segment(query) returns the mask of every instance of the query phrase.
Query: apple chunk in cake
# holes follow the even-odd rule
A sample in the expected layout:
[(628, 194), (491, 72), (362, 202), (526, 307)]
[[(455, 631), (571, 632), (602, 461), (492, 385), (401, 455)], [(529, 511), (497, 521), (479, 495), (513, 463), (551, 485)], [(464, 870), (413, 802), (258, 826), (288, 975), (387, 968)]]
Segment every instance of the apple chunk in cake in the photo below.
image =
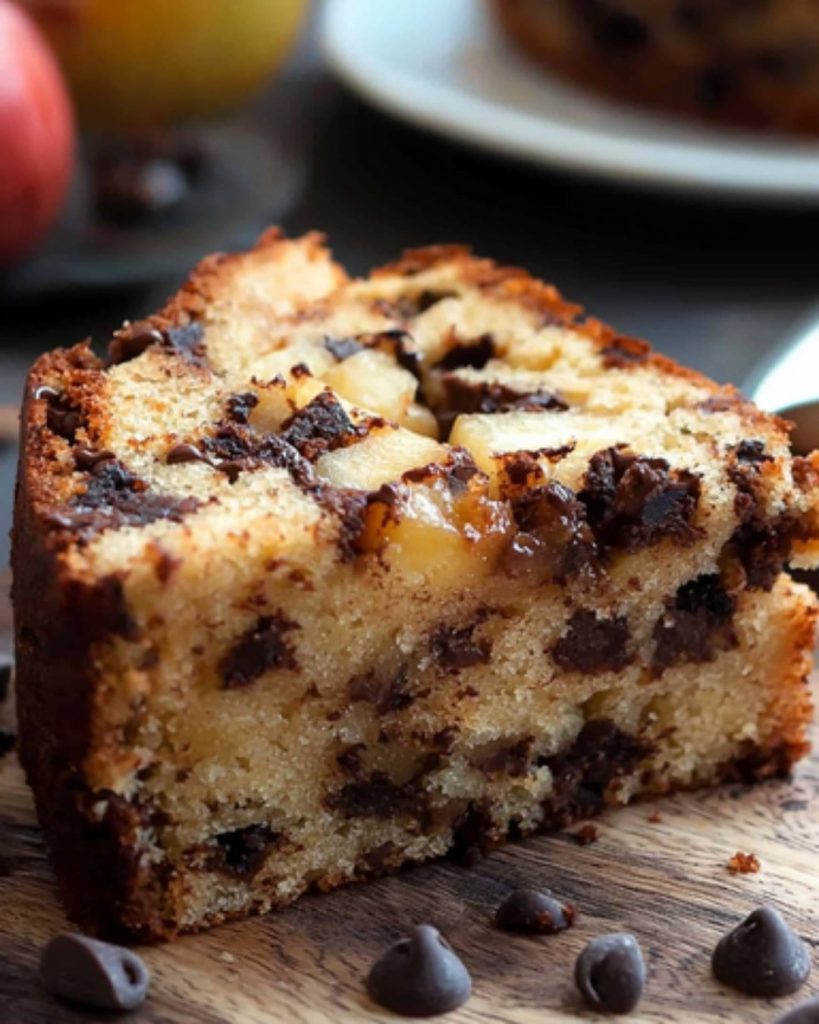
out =
[(460, 847), (555, 828), (633, 796), (784, 772), (804, 753), (815, 599), (782, 570), (787, 563), (814, 564), (819, 550), (819, 456), (792, 458), (785, 425), (724, 389), (586, 318), (550, 287), (450, 246), (415, 251), (364, 280), (349, 280), (314, 236), (291, 242), (272, 232), (247, 254), (208, 259), (159, 315), (118, 331), (103, 362), (84, 345), (41, 357), (27, 384), (14, 545), (20, 751), (70, 914), (95, 929), (157, 939), (290, 902), (309, 887), (324, 890)]

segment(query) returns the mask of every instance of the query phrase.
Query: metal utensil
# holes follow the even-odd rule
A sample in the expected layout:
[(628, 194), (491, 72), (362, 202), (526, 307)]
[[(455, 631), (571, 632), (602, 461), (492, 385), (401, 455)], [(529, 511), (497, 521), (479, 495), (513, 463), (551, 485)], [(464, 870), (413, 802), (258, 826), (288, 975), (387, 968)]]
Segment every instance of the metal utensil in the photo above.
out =
[(775, 413), (795, 423), (791, 441), (795, 450), (804, 453), (819, 447), (819, 306), (817, 306), (788, 334), (784, 341), (757, 366), (745, 381), (742, 391), (765, 411)]

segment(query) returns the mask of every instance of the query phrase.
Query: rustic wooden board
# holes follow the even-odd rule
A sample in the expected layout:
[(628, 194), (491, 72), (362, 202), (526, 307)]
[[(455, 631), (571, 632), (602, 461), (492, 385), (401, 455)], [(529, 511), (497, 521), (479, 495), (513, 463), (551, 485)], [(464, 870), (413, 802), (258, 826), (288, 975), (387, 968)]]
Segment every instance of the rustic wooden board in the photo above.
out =
[[(654, 805), (635, 806), (599, 819), (599, 841), (582, 847), (567, 835), (534, 839), (500, 850), (470, 869), (445, 862), (421, 867), (389, 879), (320, 897), (308, 897), (289, 910), (143, 951), (155, 977), (148, 1002), (127, 1019), (134, 1024), (331, 1024), (397, 1019), (369, 1003), (361, 981), (374, 957), (412, 923), (431, 921), (445, 933), (473, 973), (474, 995), (466, 1006), (446, 1019), (455, 1023), (530, 1024), (595, 1018), (580, 1005), (572, 985), (572, 963), (587, 939), (606, 930), (631, 930), (641, 939), (651, 974), (643, 1001), (629, 1020), (644, 1022), (768, 1022), (803, 996), (819, 990), (819, 968), (799, 996), (771, 1002), (750, 999), (721, 988), (709, 974), (709, 954), (716, 940), (736, 920), (765, 900), (777, 905), (812, 946), (819, 946), (819, 755), (803, 765), (792, 783), (770, 783), (755, 789), (728, 787), (714, 793), (679, 796)], [(36, 974), (39, 949), (49, 936), (66, 927), (28, 794), (12, 754), (0, 764), (0, 1020), (15, 1024), (67, 1024), (112, 1018), (64, 1008), (39, 989)], [(532, 938), (503, 935), (491, 927), (490, 914), (510, 888), (524, 885), (549, 887), (575, 901), (581, 914), (574, 928), (555, 937)], [(762, 864), (758, 875), (732, 876), (725, 864), (736, 850), (756, 853)], [(0, 647), (9, 628), (8, 609), (0, 607)]]

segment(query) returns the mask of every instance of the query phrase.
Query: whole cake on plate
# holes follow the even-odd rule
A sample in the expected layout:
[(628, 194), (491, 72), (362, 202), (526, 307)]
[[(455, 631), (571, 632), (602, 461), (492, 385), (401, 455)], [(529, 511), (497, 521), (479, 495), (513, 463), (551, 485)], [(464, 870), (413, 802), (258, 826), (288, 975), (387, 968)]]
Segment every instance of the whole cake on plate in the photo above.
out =
[(26, 386), (13, 549), (21, 755), (69, 912), (86, 928), (156, 940), (290, 902), (307, 889), (325, 890), (460, 848), (557, 828), (640, 795), (785, 773), (804, 752), (816, 601), (782, 567), (819, 561), (819, 456), (792, 458), (785, 423), (591, 318), (521, 270), (498, 266), (454, 245), (415, 250), (363, 280), (350, 280), (314, 234), (291, 242), (272, 230), (249, 253), (207, 258), (159, 314), (117, 331), (103, 360), (83, 344), (40, 357)]
[(723, 123), (747, 127), (813, 134), (819, 133), (819, 18), (815, 0), (488, 0), (502, 30), (529, 55), (553, 71), (615, 97)]

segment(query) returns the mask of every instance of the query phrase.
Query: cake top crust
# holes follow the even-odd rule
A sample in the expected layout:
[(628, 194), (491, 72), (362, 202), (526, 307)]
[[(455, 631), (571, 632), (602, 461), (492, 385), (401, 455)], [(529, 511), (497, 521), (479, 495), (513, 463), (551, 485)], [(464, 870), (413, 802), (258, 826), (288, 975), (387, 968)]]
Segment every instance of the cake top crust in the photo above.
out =
[(208, 256), (158, 314), (117, 331), (102, 359), (85, 343), (42, 356), (31, 371), (25, 395), (21, 478), (32, 516), (61, 573), (86, 579), (131, 572), (161, 549), (177, 559), (225, 534), (266, 538), (267, 547), (296, 566), (319, 548), (341, 562), (390, 561), (398, 523), (410, 521), (459, 537), (479, 558), (510, 574), (536, 542), (552, 580), (612, 571), (619, 560), (666, 544), (685, 549), (716, 533), (778, 517), (801, 565), (819, 560), (819, 455), (791, 456), (787, 423), (760, 411), (730, 386), (720, 386), (591, 317), (522, 270), (475, 257), (463, 246), (442, 245), (413, 250), (364, 279), (350, 280), (315, 233), (290, 241), (273, 228), (248, 253)]

